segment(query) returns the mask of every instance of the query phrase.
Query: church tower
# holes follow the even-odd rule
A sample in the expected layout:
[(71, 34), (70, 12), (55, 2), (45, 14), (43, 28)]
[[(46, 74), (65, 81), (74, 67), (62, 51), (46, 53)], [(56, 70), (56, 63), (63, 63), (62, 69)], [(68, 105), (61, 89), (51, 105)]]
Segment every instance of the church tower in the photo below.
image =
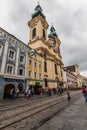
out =
[[(35, 11), (32, 15), (32, 19), (28, 22), (28, 25), (30, 29), (30, 31), (29, 38), (30, 36), (29, 44), (31, 44), (35, 42), (35, 44), (34, 48), (36, 46), (37, 48), (36, 41), (39, 40), (43, 40), (44, 43), (47, 39), (47, 33), (48, 23), (47, 23), (45, 15), (44, 16), (43, 11), (40, 5), (39, 6), (39, 2), (35, 9)], [(31, 48), (33, 48), (34, 43), (33, 45), (29, 45), (33, 47)]]

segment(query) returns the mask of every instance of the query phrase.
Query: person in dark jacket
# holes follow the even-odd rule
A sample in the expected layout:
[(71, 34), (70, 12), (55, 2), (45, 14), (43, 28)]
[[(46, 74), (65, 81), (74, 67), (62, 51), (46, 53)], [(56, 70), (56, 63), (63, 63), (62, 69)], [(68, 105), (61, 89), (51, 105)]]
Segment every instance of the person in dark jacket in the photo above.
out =
[(67, 88), (67, 99), (70, 100), (71, 98), (69, 90)]

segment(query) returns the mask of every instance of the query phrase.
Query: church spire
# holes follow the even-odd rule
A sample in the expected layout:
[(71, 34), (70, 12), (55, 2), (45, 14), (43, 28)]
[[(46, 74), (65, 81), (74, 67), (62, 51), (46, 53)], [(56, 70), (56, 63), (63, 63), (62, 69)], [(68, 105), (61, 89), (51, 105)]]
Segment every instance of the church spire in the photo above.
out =
[(53, 25), (53, 23), (50, 29), (50, 32), (48, 36), (49, 37), (58, 37), (58, 36)]
[(32, 18), (34, 18), (38, 16), (42, 16), (45, 20), (45, 16), (42, 11), (43, 11), (38, 1), (38, 5), (35, 7), (35, 11), (32, 15)]

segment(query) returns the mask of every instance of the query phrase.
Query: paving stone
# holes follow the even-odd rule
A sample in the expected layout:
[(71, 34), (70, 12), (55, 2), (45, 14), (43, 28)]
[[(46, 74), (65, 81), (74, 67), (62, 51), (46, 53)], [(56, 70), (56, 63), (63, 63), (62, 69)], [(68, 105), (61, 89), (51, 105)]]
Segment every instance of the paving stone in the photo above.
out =
[[(84, 101), (84, 98), (83, 97), (81, 98), (73, 104), (71, 105), (67, 108), (60, 114), (57, 115), (52, 119), (46, 123), (45, 123), (44, 127), (42, 127), (39, 129), (37, 130), (52, 130), (50, 129), (55, 130), (87, 130), (87, 105)], [(44, 129), (41, 129), (42, 128)]]
[(64, 125), (62, 129), (60, 130), (73, 130), (73, 126), (72, 128), (70, 125)]
[(78, 128), (73, 128), (73, 130), (78, 130)]
[(56, 127), (50, 126), (44, 126), (38, 129), (39, 130), (61, 130), (61, 129)]

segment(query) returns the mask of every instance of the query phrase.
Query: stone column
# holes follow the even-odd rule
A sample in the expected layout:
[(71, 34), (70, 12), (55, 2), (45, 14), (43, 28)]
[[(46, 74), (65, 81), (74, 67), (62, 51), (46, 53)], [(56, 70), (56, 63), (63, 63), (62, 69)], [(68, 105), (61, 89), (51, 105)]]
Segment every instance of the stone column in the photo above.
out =
[(17, 75), (18, 69), (18, 64), (19, 54), (19, 50), (21, 49), (17, 48), (16, 60), (15, 69), (15, 75)]

